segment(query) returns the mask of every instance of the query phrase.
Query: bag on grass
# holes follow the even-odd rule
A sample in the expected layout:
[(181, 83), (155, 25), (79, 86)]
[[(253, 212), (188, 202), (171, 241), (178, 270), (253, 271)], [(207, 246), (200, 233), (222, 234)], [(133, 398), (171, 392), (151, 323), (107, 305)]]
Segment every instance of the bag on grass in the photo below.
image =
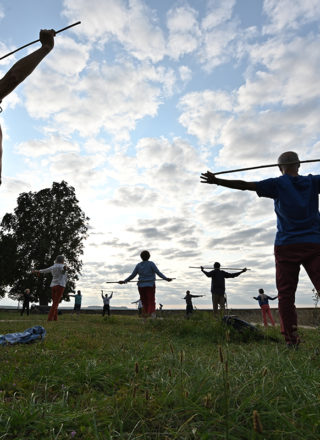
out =
[(11, 333), (3, 335), (0, 335), (0, 345), (7, 345), (7, 344), (11, 345), (15, 344), (20, 343), (24, 344), (34, 342), (32, 341), (41, 340), (45, 338), (46, 333), (45, 329), (41, 326), (35, 326), (28, 329), (23, 332)]

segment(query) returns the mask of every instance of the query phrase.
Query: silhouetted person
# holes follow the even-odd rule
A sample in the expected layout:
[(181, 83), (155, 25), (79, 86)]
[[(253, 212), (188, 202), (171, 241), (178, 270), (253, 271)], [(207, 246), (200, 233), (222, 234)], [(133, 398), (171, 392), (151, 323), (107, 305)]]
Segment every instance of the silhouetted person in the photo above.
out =
[(140, 255), (142, 262), (138, 263), (135, 268), (131, 275), (124, 280), (119, 282), (119, 284), (124, 284), (133, 279), (137, 275), (139, 275), (138, 283), (138, 288), (143, 307), (143, 313), (144, 317), (155, 317), (156, 304), (155, 301), (155, 274), (156, 274), (163, 279), (169, 282), (173, 280), (167, 277), (161, 273), (153, 261), (149, 261), (150, 254), (147, 250), (143, 250)]
[(204, 270), (204, 269), (201, 265), (201, 271), (208, 277), (212, 278), (211, 285), (212, 300), (213, 306), (213, 311), (216, 315), (218, 311), (218, 305), (220, 308), (220, 310), (224, 310), (226, 301), (225, 296), (225, 278), (233, 278), (237, 277), (248, 270), (245, 268), (239, 272), (234, 273), (230, 273), (220, 269), (220, 263), (216, 262), (214, 264), (214, 270), (209, 272)]
[[(8, 95), (22, 82), (28, 77), (47, 54), (53, 49), (55, 32), (54, 30), (41, 30), (39, 37), (42, 45), (41, 48), (33, 52), (15, 63), (0, 81), (0, 103)], [(0, 184), (1, 186), (2, 172), (2, 136), (1, 125), (0, 127)]]
[(259, 293), (258, 297), (253, 297), (254, 299), (258, 301), (262, 312), (262, 314), (264, 326), (268, 326), (267, 319), (267, 315), (273, 327), (275, 324), (274, 320), (272, 316), (271, 311), (269, 304), (269, 300), (274, 300), (278, 298), (278, 296), (272, 297), (269, 296), (265, 294), (263, 289), (259, 289)]
[(188, 289), (186, 292), (186, 296), (183, 298), (186, 302), (186, 317), (189, 318), (191, 314), (192, 314), (194, 309), (193, 310), (192, 298), (202, 297), (205, 295), (192, 295)]
[(29, 310), (31, 297), (30, 292), (30, 288), (29, 290), (28, 288), (24, 290), (23, 297), (23, 304), (21, 312), (21, 316), (23, 316), (25, 309), (27, 314), (29, 317)]
[(103, 289), (101, 295), (101, 296), (103, 300), (103, 307), (102, 316), (105, 316), (106, 311), (107, 313), (107, 315), (110, 316), (110, 301), (113, 295), (113, 291), (108, 297), (108, 294), (103, 295)]
[(210, 172), (205, 173), (201, 175), (203, 183), (214, 184), (240, 190), (256, 191), (259, 197), (266, 197), (274, 200), (274, 207), (277, 217), (277, 231), (274, 250), (276, 265), (276, 281), (279, 303), (279, 310), (282, 332), (289, 347), (295, 347), (300, 343), (297, 331), (297, 317), (295, 305), (295, 294), (299, 277), (300, 265), (304, 267), (317, 292), (320, 292), (320, 219), (318, 195), (320, 191), (320, 175), (314, 175), (302, 176), (298, 174), (300, 163), (297, 153), (290, 151), (281, 154), (278, 159), (279, 168), (282, 174), (280, 177), (250, 182), (239, 180), (232, 180), (220, 179)]

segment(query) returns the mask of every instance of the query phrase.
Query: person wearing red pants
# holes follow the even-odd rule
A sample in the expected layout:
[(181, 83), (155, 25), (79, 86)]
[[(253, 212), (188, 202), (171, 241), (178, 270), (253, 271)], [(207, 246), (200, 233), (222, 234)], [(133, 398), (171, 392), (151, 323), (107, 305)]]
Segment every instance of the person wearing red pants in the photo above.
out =
[(259, 289), (259, 293), (258, 297), (252, 297), (259, 302), (259, 305), (261, 309), (263, 318), (264, 326), (268, 327), (267, 319), (267, 315), (273, 327), (274, 325), (275, 327), (275, 323), (271, 313), (270, 307), (268, 301), (270, 300), (274, 300), (278, 298), (278, 296), (276, 296), (272, 298), (265, 294), (263, 289)]
[(320, 293), (320, 220), (318, 196), (320, 192), (320, 175), (313, 175), (303, 176), (298, 174), (300, 163), (297, 153), (290, 151), (281, 154), (278, 159), (278, 163), (282, 176), (275, 178), (271, 178), (256, 182), (220, 179), (210, 172), (202, 173), (201, 178), (203, 183), (220, 185), (234, 189), (256, 191), (258, 196), (274, 199), (274, 207), (277, 217), (277, 231), (274, 250), (276, 265), (276, 282), (278, 293), (281, 330), (289, 347), (297, 347), (300, 341), (298, 334), (297, 319), (295, 304), (295, 294), (298, 282), (300, 268), (301, 264), (305, 269), (316, 290)]
[(124, 280), (119, 282), (119, 284), (124, 284), (133, 279), (137, 274), (139, 275), (138, 284), (138, 288), (143, 309), (143, 317), (155, 317), (156, 304), (155, 301), (155, 292), (156, 288), (155, 283), (155, 274), (156, 274), (163, 279), (169, 282), (173, 280), (167, 277), (161, 273), (153, 261), (149, 261), (150, 253), (146, 250), (141, 252), (140, 256), (142, 260), (141, 262), (137, 264), (131, 275)]
[(35, 270), (32, 272), (37, 274), (44, 273), (52, 273), (52, 281), (50, 285), (52, 292), (52, 305), (50, 309), (48, 317), (48, 321), (57, 321), (58, 311), (58, 307), (60, 302), (66, 285), (67, 279), (67, 267), (64, 262), (64, 256), (60, 255), (56, 257), (54, 265), (45, 269)]

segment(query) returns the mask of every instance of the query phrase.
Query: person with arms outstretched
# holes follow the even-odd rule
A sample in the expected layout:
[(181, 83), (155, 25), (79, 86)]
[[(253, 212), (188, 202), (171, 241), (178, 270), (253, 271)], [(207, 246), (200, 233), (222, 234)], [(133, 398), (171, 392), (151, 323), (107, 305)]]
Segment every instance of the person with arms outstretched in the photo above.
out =
[(225, 311), (225, 304), (226, 300), (225, 295), (225, 278), (233, 278), (237, 277), (248, 270), (245, 268), (240, 271), (241, 272), (230, 273), (220, 269), (221, 266), (219, 262), (214, 262), (213, 270), (209, 272), (204, 270), (203, 266), (200, 267), (202, 272), (208, 277), (212, 279), (211, 284), (211, 288), (213, 308), (213, 313), (216, 315), (218, 312), (218, 305), (221, 311)]
[(186, 292), (186, 294), (184, 298), (183, 298), (186, 302), (186, 317), (189, 318), (191, 314), (192, 314), (194, 309), (193, 308), (192, 298), (202, 297), (205, 295), (192, 295), (188, 289)]
[(259, 197), (270, 198), (274, 200), (274, 207), (277, 218), (277, 231), (275, 241), (274, 251), (276, 266), (276, 284), (278, 292), (280, 323), (288, 347), (297, 347), (299, 343), (297, 316), (295, 305), (295, 295), (299, 277), (300, 265), (304, 267), (317, 292), (320, 292), (320, 220), (318, 194), (320, 193), (320, 175), (311, 175), (305, 176), (299, 174), (300, 161), (297, 152), (288, 151), (281, 154), (278, 159), (278, 165), (282, 176), (258, 181), (229, 180), (218, 178), (212, 172), (202, 173), (201, 178), (203, 183), (219, 185), (233, 189), (255, 191)]
[(141, 252), (140, 256), (142, 260), (141, 262), (137, 264), (131, 275), (126, 278), (125, 280), (119, 281), (119, 284), (124, 284), (133, 279), (137, 275), (139, 275), (138, 283), (138, 289), (142, 303), (143, 307), (143, 316), (146, 318), (150, 316), (154, 318), (156, 317), (155, 309), (156, 311), (155, 294), (156, 287), (155, 284), (155, 276), (156, 274), (161, 278), (171, 283), (172, 279), (173, 278), (169, 278), (162, 274), (157, 267), (153, 261), (149, 261), (150, 257), (149, 251), (145, 250)]
[(268, 326), (267, 319), (267, 315), (273, 327), (274, 325), (275, 327), (275, 323), (271, 313), (271, 310), (269, 304), (269, 300), (274, 300), (278, 298), (278, 296), (272, 297), (269, 296), (265, 294), (263, 289), (259, 289), (259, 294), (257, 297), (253, 297), (253, 299), (257, 300), (259, 303), (260, 308), (261, 308), (264, 326), (266, 327)]
[[(53, 49), (55, 32), (54, 30), (41, 30), (39, 37), (42, 47), (16, 62), (0, 81), (0, 103), (8, 95), (22, 82), (28, 77), (47, 54)], [(0, 128), (0, 186), (2, 179), (2, 136), (1, 125)]]
[(72, 294), (71, 296), (70, 294), (67, 296), (72, 297), (74, 297), (75, 301), (74, 304), (74, 308), (72, 312), (72, 315), (75, 311), (77, 315), (80, 315), (82, 300), (82, 295), (80, 290), (78, 290), (76, 295)]
[(65, 263), (64, 255), (58, 255), (53, 266), (44, 269), (36, 270), (32, 272), (38, 275), (42, 273), (52, 273), (52, 280), (50, 285), (52, 292), (52, 305), (50, 309), (48, 317), (48, 321), (57, 321), (58, 309), (59, 304), (62, 298), (64, 290), (66, 286), (67, 280), (67, 274), (68, 268)]

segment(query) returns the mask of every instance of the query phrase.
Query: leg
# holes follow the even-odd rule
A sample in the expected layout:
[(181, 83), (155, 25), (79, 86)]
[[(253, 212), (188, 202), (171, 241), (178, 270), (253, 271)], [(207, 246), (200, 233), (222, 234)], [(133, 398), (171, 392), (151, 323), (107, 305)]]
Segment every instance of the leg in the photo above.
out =
[(297, 317), (295, 305), (295, 294), (299, 277), (300, 265), (300, 257), (299, 252), (295, 249), (295, 245), (285, 245), (281, 246), (275, 246), (276, 272), (276, 283), (278, 291), (279, 307), (279, 312), (283, 327), (283, 333), (287, 344), (295, 344), (298, 342), (297, 333)]
[(29, 316), (30, 307), (29, 302), (28, 302), (26, 306), (27, 312), (27, 316)]
[(268, 325), (267, 321), (266, 312), (267, 312), (266, 305), (262, 305), (261, 308), (263, 320), (264, 326), (267, 327)]
[(220, 314), (220, 315), (224, 314), (225, 308), (225, 299), (224, 295), (219, 295), (218, 298), (219, 298)]
[(268, 308), (266, 310), (267, 314), (272, 325), (273, 326), (275, 326), (275, 323), (273, 318), (272, 315), (271, 310), (269, 305)]
[(109, 304), (105, 307), (107, 307), (107, 313), (109, 317), (110, 315), (110, 305)]
[(214, 315), (217, 315), (218, 311), (218, 295), (212, 294), (213, 311)]
[(309, 249), (310, 250), (310, 254), (307, 258), (303, 260), (303, 265), (308, 275), (316, 290), (320, 293), (320, 244), (310, 244), (306, 245)]
[(105, 304), (103, 307), (102, 316), (105, 316), (105, 312), (106, 310)]
[(57, 321), (57, 315), (59, 303), (63, 294), (64, 288), (65, 287), (59, 286), (53, 286), (52, 289), (52, 304), (48, 317), (48, 321), (53, 321), (53, 320)]

